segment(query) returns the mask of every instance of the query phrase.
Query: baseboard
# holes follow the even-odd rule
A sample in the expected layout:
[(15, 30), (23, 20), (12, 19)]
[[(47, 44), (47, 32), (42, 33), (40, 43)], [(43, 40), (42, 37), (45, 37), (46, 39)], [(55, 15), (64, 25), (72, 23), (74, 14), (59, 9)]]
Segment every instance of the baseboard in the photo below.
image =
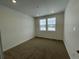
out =
[(63, 40), (64, 44), (65, 47), (70, 58), (71, 59), (69, 52), (69, 49), (67, 48), (67, 44), (66, 40)]
[(62, 41), (64, 40), (59, 40), (55, 39), (47, 38), (35, 36), (35, 37), (32, 38), (19, 44), (19, 45), (13, 47), (4, 51), (4, 53), (10, 50), (11, 49), (16, 47), (23, 43), (27, 42), (33, 39), (33, 38), (37, 38), (50, 40), (53, 41), (51, 40), (56, 41), (64, 42)]
[(25, 41), (15, 46), (3, 51), (3, 53), (4, 53), (12, 49), (13, 48), (14, 48), (22, 44), (23, 43), (27, 42), (33, 39), (34, 38), (36, 37), (32, 37), (32, 38)]
[(55, 41), (64, 41), (62, 40), (54, 39), (42, 37), (35, 36), (35, 38), (47, 39), (50, 40), (48, 39)]

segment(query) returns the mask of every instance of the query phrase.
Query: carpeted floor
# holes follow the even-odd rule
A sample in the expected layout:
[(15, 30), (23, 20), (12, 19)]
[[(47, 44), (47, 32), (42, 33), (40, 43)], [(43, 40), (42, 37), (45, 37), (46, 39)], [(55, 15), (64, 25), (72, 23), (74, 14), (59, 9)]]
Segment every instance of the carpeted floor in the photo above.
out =
[(9, 50), (4, 53), (4, 59), (70, 59), (64, 45), (63, 41), (50, 40), (42, 38), (32, 38), (34, 39), (30, 40), (29, 41), (22, 44)]

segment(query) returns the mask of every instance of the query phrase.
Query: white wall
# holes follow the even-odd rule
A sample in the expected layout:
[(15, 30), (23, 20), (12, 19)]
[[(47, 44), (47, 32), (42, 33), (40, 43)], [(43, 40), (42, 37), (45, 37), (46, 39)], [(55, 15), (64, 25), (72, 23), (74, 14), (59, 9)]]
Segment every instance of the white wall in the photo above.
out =
[[(67, 49), (71, 58), (72, 59), (79, 59), (79, 54), (77, 54), (76, 50), (79, 50), (79, 0), (70, 0), (70, 1), (66, 9), (65, 14), (65, 27), (64, 25), (65, 29), (64, 32), (65, 30), (64, 36), (65, 34), (64, 38), (64, 41)], [(74, 29), (75, 28), (77, 29)], [(74, 32), (74, 30), (75, 30), (75, 31)]]
[(41, 18), (37, 17), (39, 18), (35, 18), (35, 33), (36, 31), (35, 36), (47, 38), (54, 39), (63, 40), (64, 27), (64, 12), (60, 12), (62, 13), (58, 13), (53, 15), (46, 16), (46, 18), (51, 17), (56, 17), (56, 24), (57, 22), (56, 27), (56, 31), (54, 32), (48, 31), (44, 31), (44, 32), (39, 30), (39, 19)]
[(6, 7), (0, 6), (0, 27), (2, 38), (3, 49), (4, 51), (17, 45), (24, 42), (25, 41), (26, 41), (34, 37), (34, 22), (33, 18), (27, 15), (25, 15), (17, 11), (10, 9)]

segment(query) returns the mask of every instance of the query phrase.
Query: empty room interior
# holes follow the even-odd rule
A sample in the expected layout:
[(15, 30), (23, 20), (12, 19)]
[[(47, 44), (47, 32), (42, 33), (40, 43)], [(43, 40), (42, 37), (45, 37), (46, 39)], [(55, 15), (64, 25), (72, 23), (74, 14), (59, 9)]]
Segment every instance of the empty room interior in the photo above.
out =
[(0, 0), (0, 59), (79, 59), (79, 0)]

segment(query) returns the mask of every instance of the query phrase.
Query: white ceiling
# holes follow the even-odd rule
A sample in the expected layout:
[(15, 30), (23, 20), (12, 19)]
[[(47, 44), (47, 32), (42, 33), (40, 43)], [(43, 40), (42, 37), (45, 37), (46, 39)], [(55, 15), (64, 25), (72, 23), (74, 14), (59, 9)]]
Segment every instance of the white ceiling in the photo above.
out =
[(0, 0), (0, 4), (8, 7), (16, 10), (21, 12), (25, 14), (27, 14), (34, 17), (39, 16), (41, 16), (51, 14), (60, 12), (65, 10), (66, 6), (68, 2), (68, 0), (16, 0), (16, 4), (14, 4), (13, 5), (12, 0)]

